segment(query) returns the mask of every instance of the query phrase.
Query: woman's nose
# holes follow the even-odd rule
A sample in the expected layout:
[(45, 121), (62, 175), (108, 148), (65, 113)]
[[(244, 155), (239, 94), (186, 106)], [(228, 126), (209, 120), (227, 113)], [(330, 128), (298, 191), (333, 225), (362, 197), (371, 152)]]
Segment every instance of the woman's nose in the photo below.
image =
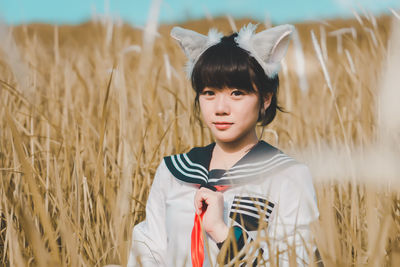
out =
[(218, 94), (216, 98), (215, 109), (216, 116), (217, 115), (225, 115), (230, 113), (229, 99), (223, 94)]

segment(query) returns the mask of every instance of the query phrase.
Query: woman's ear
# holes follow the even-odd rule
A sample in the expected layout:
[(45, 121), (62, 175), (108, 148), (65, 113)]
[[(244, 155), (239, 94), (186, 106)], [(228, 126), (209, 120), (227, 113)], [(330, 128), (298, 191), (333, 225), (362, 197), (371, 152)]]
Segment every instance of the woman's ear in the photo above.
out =
[(272, 98), (272, 93), (268, 93), (264, 98), (264, 100), (263, 107), (264, 111), (270, 106)]

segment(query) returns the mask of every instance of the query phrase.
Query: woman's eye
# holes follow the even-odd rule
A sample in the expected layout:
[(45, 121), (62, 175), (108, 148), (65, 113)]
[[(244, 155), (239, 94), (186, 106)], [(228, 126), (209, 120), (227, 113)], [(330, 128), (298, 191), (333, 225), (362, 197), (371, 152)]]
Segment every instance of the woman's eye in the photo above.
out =
[(231, 94), (234, 96), (240, 96), (245, 94), (245, 93), (239, 90), (234, 90), (234, 92), (233, 90)]
[(211, 96), (215, 94), (213, 91), (209, 90), (206, 90), (201, 93), (202, 95)]

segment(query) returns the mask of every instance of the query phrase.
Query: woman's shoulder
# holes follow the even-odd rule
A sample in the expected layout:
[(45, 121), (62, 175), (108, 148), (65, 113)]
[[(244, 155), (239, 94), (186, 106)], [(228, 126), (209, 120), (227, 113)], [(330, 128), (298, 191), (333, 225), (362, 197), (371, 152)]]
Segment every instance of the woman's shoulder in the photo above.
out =
[(256, 157), (260, 158), (261, 156), (268, 159), (269, 165), (273, 166), (276, 170), (272, 175), (281, 183), (288, 183), (294, 185), (298, 184), (312, 186), (312, 176), (309, 167), (304, 163), (287, 154), (281, 150), (273, 146), (266, 142), (262, 141), (262, 150)]
[[(164, 160), (161, 160), (156, 169), (155, 176), (155, 178), (160, 177), (168, 177), (172, 175), (168, 169), (167, 165), (166, 165)], [(164, 178), (161, 180), (165, 180)]]
[[(309, 169), (306, 164), (299, 161), (293, 157), (287, 154), (278, 148), (264, 141), (260, 141), (262, 142), (262, 151), (258, 154), (260, 154), (267, 158), (275, 159), (275, 164), (279, 165), (281, 164), (285, 167), (281, 169), (280, 176), (284, 176), (288, 179), (306, 179), (311, 178), (311, 174)], [(283, 163), (290, 163), (288, 164), (282, 164)]]
[(308, 166), (304, 163), (297, 161), (296, 160), (294, 164), (293, 164), (284, 171), (284, 174), (285, 178), (293, 182), (306, 182), (304, 181), (310, 182), (312, 181), (312, 177), (311, 172)]

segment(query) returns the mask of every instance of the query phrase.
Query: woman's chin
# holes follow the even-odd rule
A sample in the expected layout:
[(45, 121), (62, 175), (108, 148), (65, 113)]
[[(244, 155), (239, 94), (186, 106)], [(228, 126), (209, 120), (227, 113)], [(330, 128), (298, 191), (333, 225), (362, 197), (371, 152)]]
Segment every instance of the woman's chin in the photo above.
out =
[(255, 130), (242, 133), (238, 133), (237, 131), (231, 131), (234, 129), (228, 129), (230, 130), (222, 131), (212, 131), (213, 137), (216, 142), (228, 144), (228, 143), (235, 144), (242, 143), (242, 142), (246, 143), (254, 141), (254, 138), (257, 139), (257, 137), (255, 133)]
[(233, 134), (228, 132), (219, 132), (217, 133), (213, 133), (214, 138), (217, 142), (224, 143), (230, 143), (237, 142), (239, 138), (239, 136)]

